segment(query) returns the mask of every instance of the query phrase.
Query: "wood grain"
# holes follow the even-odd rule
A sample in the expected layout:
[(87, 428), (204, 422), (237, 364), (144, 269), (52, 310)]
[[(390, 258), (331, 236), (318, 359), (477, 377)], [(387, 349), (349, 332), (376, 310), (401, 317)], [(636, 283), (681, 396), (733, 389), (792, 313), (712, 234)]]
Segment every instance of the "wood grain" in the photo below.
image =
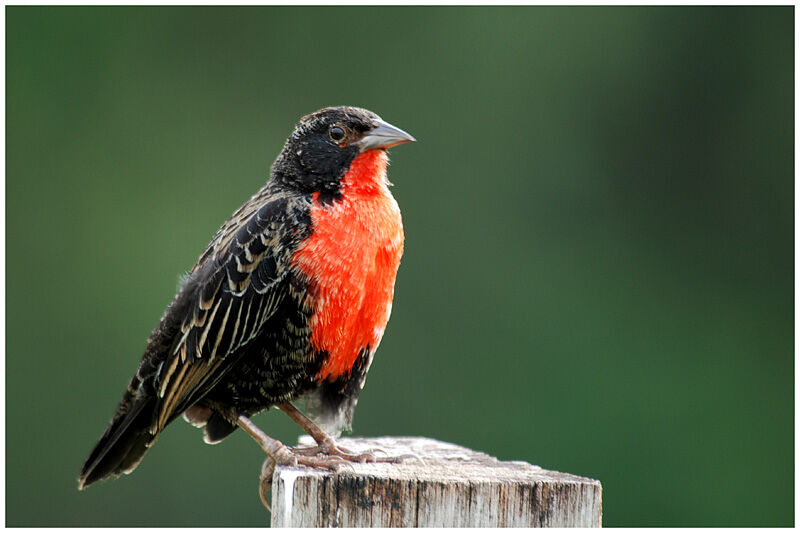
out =
[[(354, 465), (336, 472), (299, 467), (278, 467), (274, 473), (272, 492), (272, 527), (600, 527), (602, 518), (601, 485), (599, 481), (544, 469), (519, 461), (508, 462), (462, 447), (426, 438), (402, 437), (384, 437), (375, 439), (349, 438), (337, 440), (341, 446), (360, 452), (378, 448), (391, 456), (414, 455), (422, 459), (411, 458), (399, 464), (378, 463)], [(311, 444), (305, 436), (300, 444)]]

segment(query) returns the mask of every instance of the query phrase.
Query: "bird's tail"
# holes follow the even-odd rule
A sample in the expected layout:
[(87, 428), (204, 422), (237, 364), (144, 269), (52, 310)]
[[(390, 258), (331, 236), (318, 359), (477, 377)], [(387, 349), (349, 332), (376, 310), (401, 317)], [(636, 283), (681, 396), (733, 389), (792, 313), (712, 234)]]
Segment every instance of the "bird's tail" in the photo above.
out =
[(142, 397), (134, 392), (139, 381), (135, 378), (123, 397), (113, 418), (82, 467), (78, 480), (78, 488), (81, 490), (93, 483), (111, 476), (117, 476), (134, 470), (156, 437), (151, 430), (153, 426), (156, 402), (154, 396), (149, 395)]

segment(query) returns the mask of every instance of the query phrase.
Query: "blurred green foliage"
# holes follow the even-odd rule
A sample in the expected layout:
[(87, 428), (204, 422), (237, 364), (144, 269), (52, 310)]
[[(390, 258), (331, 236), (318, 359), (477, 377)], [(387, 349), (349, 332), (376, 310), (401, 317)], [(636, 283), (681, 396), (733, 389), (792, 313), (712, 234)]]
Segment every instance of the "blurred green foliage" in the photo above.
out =
[[(199, 431), (180, 421), (169, 428), (133, 475), (77, 493), (75, 477), (135, 369), (148, 334), (174, 293), (180, 273), (189, 268), (219, 225), (264, 182), (270, 165), (299, 116), (327, 105), (363, 105), (415, 135), (420, 142), (394, 149), (390, 177), (404, 216), (408, 244), (398, 278), (393, 316), (362, 396), (354, 425), (356, 435), (423, 435), (603, 481), (605, 525), (792, 525), (794, 496), (793, 229), (793, 8), (588, 7), (584, 8), (86, 8), (8, 7), (6, 13), (6, 518), (9, 526), (255, 526), (269, 523), (256, 491), (262, 452), (242, 433), (213, 448), (202, 443)], [(292, 444), (299, 431), (278, 412), (256, 417), (270, 433)]]

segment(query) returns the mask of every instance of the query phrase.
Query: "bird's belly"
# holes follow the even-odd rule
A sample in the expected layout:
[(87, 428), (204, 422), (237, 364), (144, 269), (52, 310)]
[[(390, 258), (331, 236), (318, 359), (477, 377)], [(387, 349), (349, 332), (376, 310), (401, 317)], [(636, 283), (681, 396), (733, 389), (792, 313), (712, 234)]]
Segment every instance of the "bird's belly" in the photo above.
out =
[(390, 315), (396, 275), (403, 249), (402, 222), (397, 204), (386, 189), (384, 194), (376, 194), (355, 199), (346, 197), (342, 200), (326, 206), (317, 204), (312, 208), (313, 232), (311, 237), (302, 244), (296, 255), (296, 266), (309, 278), (308, 295), (311, 308), (311, 348), (322, 355), (323, 360), (315, 381), (334, 380), (349, 375), (361, 351), (365, 348), (373, 352), (380, 341)]

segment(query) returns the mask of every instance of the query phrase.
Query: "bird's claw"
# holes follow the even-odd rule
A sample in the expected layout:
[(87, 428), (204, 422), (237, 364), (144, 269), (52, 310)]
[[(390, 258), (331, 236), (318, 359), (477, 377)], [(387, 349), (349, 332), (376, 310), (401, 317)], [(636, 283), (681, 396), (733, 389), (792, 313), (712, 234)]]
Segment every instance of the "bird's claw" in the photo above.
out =
[(287, 448), (283, 448), (274, 456), (267, 456), (262, 465), (259, 482), (259, 495), (264, 506), (271, 511), (267, 494), (267, 492), (271, 490), (273, 477), (275, 470), (278, 465), (291, 467), (306, 466), (313, 468), (321, 468), (337, 472), (342, 468), (350, 466), (349, 462), (346, 458), (335, 455), (320, 456), (303, 453), (298, 453), (300, 450), (291, 450)]
[(396, 457), (397, 463), (402, 463), (413, 460), (424, 466), (428, 465), (423, 458), (419, 455), (415, 453), (404, 454)]
[[(319, 456), (336, 457), (348, 463), (357, 463), (361, 464), (374, 463), (401, 463), (409, 458), (413, 458), (418, 460), (424, 464), (423, 460), (415, 454), (409, 454), (397, 457), (391, 457), (385, 450), (378, 448), (372, 448), (360, 453), (348, 449), (338, 445), (334, 441), (329, 440), (315, 446), (297, 447), (293, 449), (296, 454), (303, 456)], [(376, 454), (383, 454), (382, 458)]]
[(264, 506), (271, 512), (271, 508), (267, 496), (267, 492), (271, 490), (273, 476), (277, 463), (271, 456), (267, 456), (267, 457), (262, 465), (259, 482), (259, 496)]
[[(354, 463), (364, 464), (369, 463), (402, 463), (413, 459), (424, 465), (425, 461), (418, 455), (412, 453), (394, 457), (389, 456), (384, 450), (376, 448), (360, 453), (338, 446), (334, 441), (328, 441), (315, 446), (297, 447), (291, 449), (284, 447), (274, 456), (268, 456), (262, 465), (259, 486), (259, 495), (264, 506), (271, 511), (267, 496), (267, 492), (271, 490), (274, 471), (278, 465), (294, 467), (299, 466), (307, 466), (313, 468), (322, 468), (336, 472), (345, 467), (350, 467)], [(379, 456), (375, 454), (382, 454), (385, 456)]]

